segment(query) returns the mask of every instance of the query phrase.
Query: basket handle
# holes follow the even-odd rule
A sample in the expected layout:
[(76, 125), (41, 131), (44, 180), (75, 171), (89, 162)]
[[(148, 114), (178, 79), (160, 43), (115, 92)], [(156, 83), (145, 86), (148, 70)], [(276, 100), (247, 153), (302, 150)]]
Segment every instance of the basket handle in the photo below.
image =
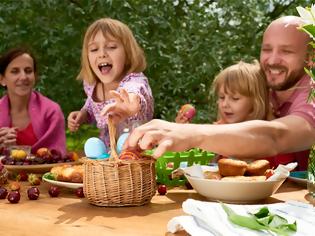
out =
[(108, 125), (110, 141), (110, 146), (111, 152), (110, 159), (116, 161), (120, 160), (119, 159), (118, 155), (116, 151), (116, 128), (114, 124), (111, 116), (108, 116)]

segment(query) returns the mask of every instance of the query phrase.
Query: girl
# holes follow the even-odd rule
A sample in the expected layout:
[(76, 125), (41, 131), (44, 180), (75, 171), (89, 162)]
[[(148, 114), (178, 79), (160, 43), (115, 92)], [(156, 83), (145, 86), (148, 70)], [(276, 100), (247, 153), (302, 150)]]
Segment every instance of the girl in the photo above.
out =
[[(236, 123), (249, 120), (260, 119), (266, 119), (268, 114), (268, 94), (266, 81), (261, 71), (258, 63), (256, 62), (252, 64), (246, 63), (241, 61), (241, 62), (226, 68), (218, 74), (214, 80), (212, 85), (214, 92), (218, 98), (217, 102), (218, 106), (218, 114), (219, 120), (214, 123), (221, 124), (225, 124)], [(189, 123), (188, 119), (179, 111), (175, 120), (178, 123)]]
[(34, 91), (34, 86), (37, 81), (37, 67), (35, 57), (26, 49), (20, 48), (16, 48), (9, 51), (0, 57), (0, 84), (6, 88), (6, 94), (0, 100), (0, 145), (6, 146), (12, 144), (32, 146), (32, 153), (35, 153), (39, 148), (44, 147), (57, 150), (64, 156), (66, 150), (65, 123), (63, 114), (58, 104), (45, 97), (38, 92)]
[(214, 80), (212, 85), (215, 93), (217, 95), (218, 113), (219, 120), (215, 123), (222, 124), (226, 124), (237, 123), (245, 121), (258, 119), (261, 120), (269, 119), (272, 117), (267, 117), (269, 113), (268, 93), (266, 80), (263, 75), (258, 62), (254, 62), (253, 64), (246, 63), (242, 61), (225, 69), (218, 74)]
[(109, 136), (107, 122), (108, 113), (112, 116), (114, 122), (117, 124), (121, 122), (118, 127), (118, 133), (120, 133), (124, 127), (128, 127), (135, 122), (142, 123), (151, 120), (153, 116), (153, 99), (150, 87), (147, 79), (142, 72), (146, 67), (146, 61), (143, 51), (137, 43), (132, 33), (128, 27), (120, 21), (108, 18), (104, 18), (96, 21), (88, 28), (85, 34), (82, 51), (81, 62), (81, 71), (76, 79), (84, 81), (84, 88), (87, 98), (84, 107), (79, 111), (71, 112), (68, 117), (68, 126), (70, 131), (77, 131), (81, 124), (86, 122), (95, 123), (100, 130), (100, 137), (109, 148)]
[[(217, 96), (218, 114), (218, 121), (214, 124), (229, 124), (252, 120), (270, 120), (274, 119), (272, 112), (269, 106), (269, 99), (266, 79), (263, 74), (257, 61), (251, 64), (240, 61), (240, 62), (229, 67), (220, 72), (215, 78), (212, 85), (214, 92)], [(293, 154), (280, 154), (276, 156), (263, 158), (268, 160), (270, 162), (270, 166), (274, 168), (280, 164), (286, 164), (295, 161)], [(180, 114), (178, 114), (176, 118), (176, 123), (187, 123), (187, 119)], [(217, 160), (222, 157), (220, 156), (215, 159)]]

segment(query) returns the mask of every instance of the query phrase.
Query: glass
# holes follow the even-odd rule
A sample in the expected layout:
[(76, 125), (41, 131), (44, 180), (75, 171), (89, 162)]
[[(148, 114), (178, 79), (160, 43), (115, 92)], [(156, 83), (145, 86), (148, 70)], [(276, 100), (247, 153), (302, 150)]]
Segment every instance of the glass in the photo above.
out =
[(314, 144), (310, 152), (308, 168), (307, 183), (307, 187), (308, 191), (313, 198), (315, 198), (315, 146)]

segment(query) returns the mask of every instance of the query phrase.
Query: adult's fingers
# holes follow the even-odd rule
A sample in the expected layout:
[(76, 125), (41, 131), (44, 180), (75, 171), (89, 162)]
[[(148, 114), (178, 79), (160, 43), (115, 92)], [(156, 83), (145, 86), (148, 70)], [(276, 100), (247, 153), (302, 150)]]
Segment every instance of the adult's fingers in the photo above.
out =
[(173, 141), (170, 139), (162, 139), (156, 148), (153, 154), (153, 157), (157, 159), (157, 158), (162, 156), (165, 152), (171, 150), (172, 144), (173, 146)]

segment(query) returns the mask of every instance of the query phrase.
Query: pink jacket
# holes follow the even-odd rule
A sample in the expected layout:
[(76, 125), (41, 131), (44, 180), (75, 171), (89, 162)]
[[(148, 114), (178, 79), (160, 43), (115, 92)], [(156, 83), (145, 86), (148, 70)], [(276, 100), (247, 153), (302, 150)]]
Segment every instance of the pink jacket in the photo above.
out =
[[(33, 129), (36, 136), (38, 140), (32, 147), (33, 154), (38, 148), (45, 147), (51, 149), (55, 149), (59, 151), (65, 156), (66, 150), (65, 121), (63, 113), (59, 105), (46, 97), (42, 95), (38, 92), (33, 91), (30, 100), (28, 109)], [(11, 123), (10, 111), (9, 104), (9, 99), (7, 94), (0, 99), (0, 127), (9, 127)]]

